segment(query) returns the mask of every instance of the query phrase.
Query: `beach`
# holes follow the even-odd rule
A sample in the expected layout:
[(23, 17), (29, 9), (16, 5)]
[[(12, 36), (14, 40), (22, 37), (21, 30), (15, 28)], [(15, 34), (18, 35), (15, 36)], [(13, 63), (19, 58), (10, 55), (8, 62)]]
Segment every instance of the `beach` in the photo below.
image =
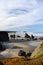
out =
[[(21, 50), (23, 50), (27, 53), (31, 52), (32, 53), (37, 46), (35, 46), (33, 45), (32, 47), (31, 43), (32, 43), (36, 44), (37, 42), (36, 41), (32, 41), (22, 40), (13, 40), (15, 39), (11, 40), (10, 41), (5, 43), (4, 41), (3, 46), (7, 48), (3, 51), (1, 52), (0, 53), (0, 59), (10, 58), (14, 57), (18, 57), (18, 52)], [(40, 42), (42, 41), (38, 41)], [(39, 44), (40, 44), (41, 43), (39, 43)], [(38, 45), (38, 44), (37, 43), (37, 45)]]
[(10, 41), (5, 43), (4, 41), (3, 46), (7, 48), (6, 49), (4, 51), (0, 52), (0, 59), (10, 58), (14, 57), (18, 57), (18, 52), (21, 50), (23, 50), (27, 53), (31, 52), (32, 53), (37, 46), (33, 46), (29, 44), (33, 42), (33, 41), (20, 40), (10, 40)]

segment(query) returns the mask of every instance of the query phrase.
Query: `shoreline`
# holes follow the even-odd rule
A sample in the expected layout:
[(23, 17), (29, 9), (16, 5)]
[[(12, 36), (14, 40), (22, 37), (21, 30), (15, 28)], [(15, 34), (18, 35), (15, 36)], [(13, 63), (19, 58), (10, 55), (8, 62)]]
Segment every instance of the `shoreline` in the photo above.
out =
[(11, 43), (11, 41), (7, 43), (3, 43), (3, 46), (7, 47), (6, 48), (4, 51), (0, 52), (0, 55), (3, 59), (3, 57), (6, 58), (18, 57), (18, 52), (21, 50), (23, 50), (27, 53), (29, 53), (30, 50), (31, 53), (35, 50), (36, 46), (33, 46), (29, 44), (31, 41), (22, 42), (18, 41), (20, 42), (14, 42), (13, 39)]
[[(12, 63), (13, 64), (13, 61), (15, 61), (14, 64), (16, 64), (16, 61), (17, 61), (17, 65), (19, 65), (20, 63), (22, 64), (22, 63), (26, 62), (24, 65), (27, 63), (29, 64), (32, 65), (32, 63), (34, 63), (35, 62), (35, 64), (34, 65), (36, 64), (37, 61), (37, 59), (33, 59), (33, 58), (31, 59), (31, 57), (23, 57), (23, 56), (18, 56), (18, 53), (20, 50), (22, 50), (26, 52), (26, 54), (30, 52), (33, 53), (33, 52), (37, 46), (32, 46), (34, 42), (34, 44), (37, 44), (35, 42), (43, 42), (39, 40), (39, 41), (22, 41), (23, 42), (19, 41), (18, 42), (17, 41), (16, 42), (12, 40), (10, 42), (7, 42), (5, 43), (4, 41), (3, 46), (5, 46), (6, 47), (6, 49), (0, 53), (0, 60), (1, 62), (7, 62), (3, 64), (9, 64), (10, 63), (11, 64)], [(38, 58), (38, 62), (39, 62), (39, 58)], [(20, 59), (20, 62), (19, 61), (18, 59)], [(29, 44), (32, 43), (32, 45)], [(23, 61), (23, 59), (25, 60)], [(41, 56), (42, 59), (43, 59)], [(40, 44), (40, 43), (39, 43)], [(26, 61), (25, 61), (26, 60)], [(19, 63), (19, 64), (18, 63)], [(39, 63), (38, 64), (39, 64)]]

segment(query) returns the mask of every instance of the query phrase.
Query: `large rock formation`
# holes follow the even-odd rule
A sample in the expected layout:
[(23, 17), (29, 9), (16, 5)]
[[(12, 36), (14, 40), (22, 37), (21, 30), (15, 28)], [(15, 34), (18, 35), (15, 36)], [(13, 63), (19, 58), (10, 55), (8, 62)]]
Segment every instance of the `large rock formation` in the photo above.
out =
[(27, 38), (31, 39), (31, 38), (26, 32), (25, 34), (25, 38)]
[(0, 52), (5, 50), (5, 46), (4, 48), (1, 42), (0, 44)]
[(43, 56), (43, 41), (35, 50), (32, 54), (31, 57), (32, 58), (37, 58)]
[(8, 33), (4, 31), (0, 31), (0, 42), (4, 42), (9, 41)]

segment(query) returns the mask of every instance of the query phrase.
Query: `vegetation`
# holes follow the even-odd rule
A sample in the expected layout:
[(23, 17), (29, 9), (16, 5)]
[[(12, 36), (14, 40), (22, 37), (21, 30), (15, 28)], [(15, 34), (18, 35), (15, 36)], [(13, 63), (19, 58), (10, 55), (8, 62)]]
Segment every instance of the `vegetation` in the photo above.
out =
[(36, 50), (32, 53), (31, 58), (35, 58), (42, 57), (43, 55), (43, 42), (35, 49)]
[(24, 58), (20, 57), (22, 58), (16, 57), (14, 58), (6, 59), (2, 61), (1, 59), (0, 62), (1, 62), (5, 65), (43, 65), (43, 57), (37, 58), (36, 59)]

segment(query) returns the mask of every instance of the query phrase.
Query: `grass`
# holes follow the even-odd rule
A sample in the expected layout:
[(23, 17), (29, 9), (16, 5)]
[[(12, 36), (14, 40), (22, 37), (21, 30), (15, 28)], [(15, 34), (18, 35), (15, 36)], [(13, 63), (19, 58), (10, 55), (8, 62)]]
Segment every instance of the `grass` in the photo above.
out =
[(24, 58), (14, 57), (16, 58), (11, 58), (3, 60), (4, 61), (0, 60), (4, 65), (43, 65), (43, 57), (36, 58), (36, 59)]
[(36, 50), (32, 53), (31, 58), (35, 58), (42, 57), (43, 55), (43, 42), (35, 49)]

